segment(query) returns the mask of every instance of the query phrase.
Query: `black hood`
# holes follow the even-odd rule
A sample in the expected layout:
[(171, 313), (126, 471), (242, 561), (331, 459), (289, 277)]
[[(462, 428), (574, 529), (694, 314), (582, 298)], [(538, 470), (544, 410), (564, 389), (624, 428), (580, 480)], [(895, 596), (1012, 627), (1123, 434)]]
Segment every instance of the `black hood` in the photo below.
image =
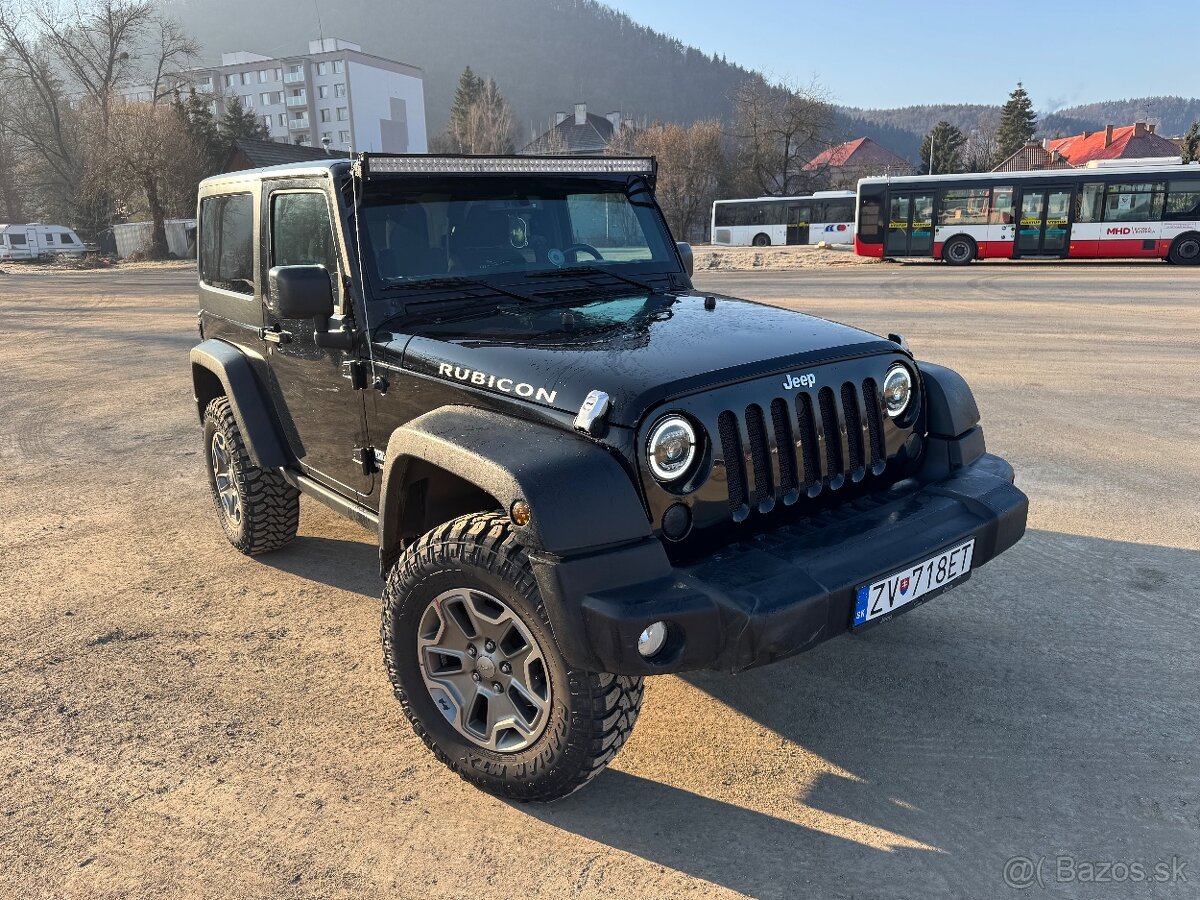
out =
[(682, 296), (636, 293), (569, 306), (511, 306), (475, 316), (413, 327), (411, 335), (392, 335), (388, 348), (403, 353), (404, 368), (486, 391), (512, 395), (575, 414), (591, 390), (605, 391), (611, 399), (610, 423), (633, 427), (647, 410), (664, 400), (744, 379), (876, 352), (895, 352), (896, 345), (862, 330), (785, 309), (718, 295), (714, 309), (707, 309), (704, 294)]

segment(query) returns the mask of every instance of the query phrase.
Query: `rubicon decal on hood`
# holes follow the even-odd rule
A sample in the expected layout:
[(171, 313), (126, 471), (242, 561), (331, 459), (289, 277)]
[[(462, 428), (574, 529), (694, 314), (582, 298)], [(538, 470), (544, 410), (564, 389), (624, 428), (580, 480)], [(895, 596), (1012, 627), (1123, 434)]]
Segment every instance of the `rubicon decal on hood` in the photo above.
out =
[(514, 379), (454, 365), (449, 363), (438, 363), (438, 375), (445, 378), (456, 380), (473, 385), (516, 395), (523, 398), (531, 398), (538, 402), (553, 405), (557, 392), (543, 387), (535, 387), (528, 383), (518, 382)]

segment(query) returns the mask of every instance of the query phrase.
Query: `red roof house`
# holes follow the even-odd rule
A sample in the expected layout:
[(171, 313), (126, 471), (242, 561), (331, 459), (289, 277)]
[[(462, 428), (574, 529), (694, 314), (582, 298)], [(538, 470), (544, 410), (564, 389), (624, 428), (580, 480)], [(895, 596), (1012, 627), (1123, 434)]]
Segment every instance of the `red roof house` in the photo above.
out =
[(1089, 132), (1074, 136), (1049, 140), (1046, 144), (1046, 149), (1052, 152), (1056, 151), (1074, 166), (1083, 166), (1094, 160), (1131, 159), (1154, 157), (1167, 157), (1179, 155), (1179, 148), (1174, 142), (1155, 133), (1156, 125), (1139, 122), (1133, 125), (1121, 127), (1107, 126), (1103, 131)]
[(829, 148), (805, 164), (804, 170), (813, 172), (828, 171), (831, 189), (855, 188), (859, 178), (883, 174), (902, 175), (912, 174), (914, 170), (911, 163), (867, 137), (864, 137)]

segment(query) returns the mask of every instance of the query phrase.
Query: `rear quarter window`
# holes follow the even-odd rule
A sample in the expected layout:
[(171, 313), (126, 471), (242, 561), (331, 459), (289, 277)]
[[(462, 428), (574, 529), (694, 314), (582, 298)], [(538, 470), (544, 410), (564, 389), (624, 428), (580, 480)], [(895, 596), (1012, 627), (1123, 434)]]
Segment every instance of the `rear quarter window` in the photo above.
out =
[(199, 268), (201, 281), (212, 287), (253, 296), (255, 289), (253, 238), (253, 196), (247, 192), (229, 195), (205, 198), (200, 204), (200, 229)]

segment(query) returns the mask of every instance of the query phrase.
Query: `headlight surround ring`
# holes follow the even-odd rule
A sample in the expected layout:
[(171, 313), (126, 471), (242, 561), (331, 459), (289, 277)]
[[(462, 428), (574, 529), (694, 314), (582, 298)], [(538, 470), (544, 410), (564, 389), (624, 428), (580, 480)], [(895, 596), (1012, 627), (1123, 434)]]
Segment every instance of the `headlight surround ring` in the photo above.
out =
[(695, 427), (682, 415), (675, 413), (662, 417), (651, 429), (646, 446), (646, 455), (651, 472), (658, 481), (665, 483), (676, 483), (691, 472), (698, 455), (699, 444)]
[(908, 367), (902, 363), (896, 363), (888, 371), (883, 381), (882, 396), (885, 410), (890, 418), (895, 419), (902, 418), (910, 408), (915, 391), (913, 375)]

